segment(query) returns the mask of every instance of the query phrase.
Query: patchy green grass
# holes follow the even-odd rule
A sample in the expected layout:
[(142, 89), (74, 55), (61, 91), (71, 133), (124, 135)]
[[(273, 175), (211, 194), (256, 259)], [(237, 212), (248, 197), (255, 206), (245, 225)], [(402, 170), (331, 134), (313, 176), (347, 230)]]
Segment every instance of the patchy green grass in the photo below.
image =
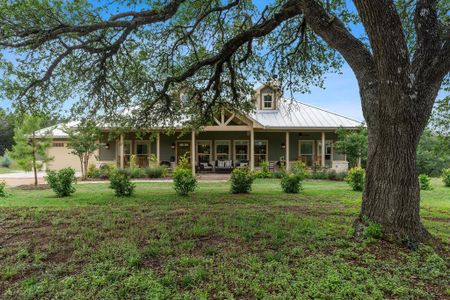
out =
[(9, 190), (13, 195), (0, 201), (0, 298), (15, 299), (94, 299), (205, 299), (209, 298), (268, 299), (413, 299), (422, 298), (442, 299), (450, 297), (448, 260), (450, 229), (450, 190), (437, 180), (433, 180), (434, 190), (422, 192), (422, 214), (425, 225), (436, 236), (443, 240), (439, 247), (423, 246), (414, 253), (400, 246), (369, 239), (363, 242), (355, 242), (351, 236), (351, 225), (359, 210), (361, 193), (351, 191), (344, 182), (307, 181), (300, 195), (282, 194), (278, 180), (257, 180), (253, 187), (253, 193), (246, 195), (230, 195), (228, 183), (201, 182), (198, 191), (187, 197), (176, 196), (170, 183), (138, 183), (136, 195), (130, 198), (116, 198), (106, 183), (77, 185), (77, 191), (71, 198), (57, 199), (50, 190), (33, 191)]

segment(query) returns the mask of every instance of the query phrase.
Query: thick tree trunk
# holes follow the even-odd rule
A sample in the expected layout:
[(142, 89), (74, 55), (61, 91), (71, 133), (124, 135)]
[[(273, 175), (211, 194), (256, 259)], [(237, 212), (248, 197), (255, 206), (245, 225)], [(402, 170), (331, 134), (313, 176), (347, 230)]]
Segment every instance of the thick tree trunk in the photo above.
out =
[(425, 241), (429, 235), (421, 223), (419, 214), (420, 206), (420, 192), (416, 170), (416, 154), (417, 142), (420, 136), (408, 129), (406, 125), (398, 125), (382, 130), (373, 128), (369, 130), (370, 141), (365, 187), (360, 218), (357, 223), (364, 222), (365, 217), (382, 225), (383, 233), (386, 237), (406, 242), (415, 241)]
[[(369, 139), (365, 186), (360, 216), (355, 223), (355, 234), (358, 236), (362, 234), (368, 220), (382, 225), (384, 238), (409, 243), (423, 242), (431, 237), (420, 221), (420, 191), (416, 167), (416, 152), (418, 143), (431, 110), (433, 100), (423, 99), (432, 104), (419, 111), (413, 108), (414, 102), (409, 105), (404, 104), (409, 99), (413, 99), (407, 92), (403, 92), (399, 87), (392, 86), (388, 89), (378, 89), (376, 94), (363, 93), (364, 103), (368, 103), (365, 113), (368, 117), (368, 127)], [(372, 103), (377, 103), (377, 109), (371, 111), (368, 107)], [(429, 97), (433, 97), (433, 93), (428, 93)]]

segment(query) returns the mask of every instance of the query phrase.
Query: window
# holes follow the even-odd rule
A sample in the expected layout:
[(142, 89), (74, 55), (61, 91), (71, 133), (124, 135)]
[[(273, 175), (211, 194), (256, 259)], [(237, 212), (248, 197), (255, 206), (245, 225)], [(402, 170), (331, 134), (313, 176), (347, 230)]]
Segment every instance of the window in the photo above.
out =
[(148, 159), (150, 152), (150, 142), (148, 141), (142, 141), (137, 140), (136, 143), (136, 151), (137, 165), (140, 167), (146, 167), (150, 164)]
[(197, 148), (198, 162), (205, 163), (209, 163), (211, 160), (211, 141), (207, 140), (201, 141), (203, 140), (199, 140), (197, 143)]
[(256, 140), (255, 142), (254, 155), (255, 165), (259, 165), (262, 161), (267, 161), (268, 159), (267, 153), (268, 151), (268, 142), (266, 141), (260, 140)]
[(273, 107), (273, 98), (272, 94), (263, 94), (263, 109), (272, 109)]
[(304, 162), (307, 166), (312, 166), (313, 164), (313, 141), (299, 141), (299, 154), (300, 160)]
[(237, 162), (248, 161), (249, 153), (249, 141), (245, 140), (235, 140), (234, 143), (234, 147), (235, 159)]
[(136, 155), (141, 156), (148, 156), (149, 154), (149, 146), (148, 142), (144, 141), (136, 141)]
[(218, 140), (215, 142), (216, 158), (218, 160), (230, 160), (230, 141), (222, 140)]
[(64, 143), (62, 142), (54, 142), (52, 146), (55, 147), (64, 147)]
[[(325, 140), (325, 166), (327, 167), (331, 167), (332, 148), (332, 141), (327, 140), (326, 142)], [(322, 150), (322, 142), (320, 141), (318, 141), (318, 155), (321, 160)]]
[[(132, 147), (131, 141), (129, 140), (124, 140), (124, 167), (128, 167), (129, 165)], [(117, 153), (117, 161), (120, 162), (120, 141), (118, 140), (116, 145)]]

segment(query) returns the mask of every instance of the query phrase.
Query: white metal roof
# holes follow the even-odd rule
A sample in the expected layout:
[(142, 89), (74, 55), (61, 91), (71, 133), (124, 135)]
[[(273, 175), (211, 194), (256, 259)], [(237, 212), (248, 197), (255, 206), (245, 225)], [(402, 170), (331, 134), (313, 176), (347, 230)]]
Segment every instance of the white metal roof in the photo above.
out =
[(36, 136), (49, 135), (53, 138), (66, 138), (69, 136), (68, 135), (65, 131), (65, 129), (77, 127), (79, 123), (78, 121), (71, 121), (67, 123), (62, 123), (45, 128), (41, 129), (36, 132)]
[[(277, 110), (257, 110), (248, 116), (250, 120), (254, 122), (256, 126), (260, 128), (273, 129), (336, 129), (341, 127), (351, 129), (360, 126), (362, 122), (310, 105), (293, 100), (283, 98), (278, 101)], [(37, 133), (38, 137), (46, 132), (54, 138), (68, 138), (65, 128), (74, 128), (80, 123), (76, 121), (72, 121), (65, 124), (60, 124), (39, 130)]]
[(276, 110), (258, 110), (249, 116), (265, 128), (272, 128), (277, 129), (290, 128), (294, 129), (299, 128), (305, 129), (309, 128), (313, 129), (324, 128), (337, 128), (341, 127), (348, 128), (355, 128), (361, 125), (362, 122), (331, 112), (324, 110), (320, 108), (293, 100), (283, 98), (278, 101), (278, 106)]

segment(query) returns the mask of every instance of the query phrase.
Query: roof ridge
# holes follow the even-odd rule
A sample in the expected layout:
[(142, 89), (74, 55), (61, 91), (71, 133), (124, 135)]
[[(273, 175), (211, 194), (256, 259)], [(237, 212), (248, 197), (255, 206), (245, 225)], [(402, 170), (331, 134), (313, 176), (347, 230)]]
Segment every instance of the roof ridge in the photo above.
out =
[(297, 103), (295, 104), (300, 104), (313, 108), (332, 114), (337, 116), (342, 117), (355, 122), (363, 124), (363, 121), (356, 120), (346, 116), (330, 111), (327, 110), (317, 106), (302, 102), (294, 98), (285, 98), (283, 97), (280, 99), (285, 100), (291, 100), (295, 102)]

